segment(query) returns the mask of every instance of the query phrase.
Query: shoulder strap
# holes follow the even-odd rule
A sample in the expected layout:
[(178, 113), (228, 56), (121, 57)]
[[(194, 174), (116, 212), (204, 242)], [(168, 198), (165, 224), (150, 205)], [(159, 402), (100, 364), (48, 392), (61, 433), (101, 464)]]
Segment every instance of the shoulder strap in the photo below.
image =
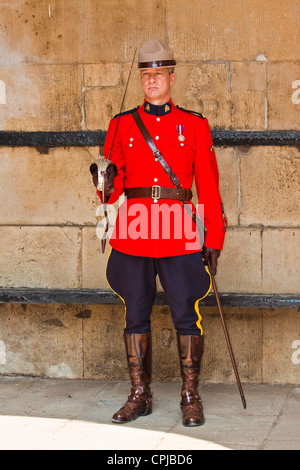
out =
[(172, 182), (176, 188), (183, 188), (179, 180), (160, 152), (156, 147), (154, 142), (137, 110), (135, 110), (132, 114), (133, 117), (142, 135), (149, 146), (152, 152), (164, 169), (170, 178)]
[(202, 114), (192, 110), (188, 110), (177, 105), (176, 107), (180, 110), (187, 113), (193, 114), (202, 118), (203, 120), (207, 118)]
[(139, 108), (137, 107), (136, 106), (135, 108), (125, 111), (115, 115), (113, 118), (114, 119), (118, 118), (119, 117), (125, 116), (126, 115), (131, 114)]

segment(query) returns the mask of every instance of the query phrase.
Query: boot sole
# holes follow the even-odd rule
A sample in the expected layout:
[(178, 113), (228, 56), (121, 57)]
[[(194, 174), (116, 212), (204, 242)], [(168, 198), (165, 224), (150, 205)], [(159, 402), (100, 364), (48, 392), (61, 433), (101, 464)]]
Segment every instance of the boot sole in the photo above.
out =
[(126, 420), (125, 418), (124, 420), (120, 418), (121, 419), (116, 418), (112, 418), (112, 422), (118, 424), (123, 424), (134, 421), (140, 417), (147, 416), (151, 414), (152, 414), (152, 409), (148, 410), (145, 413), (139, 414), (135, 417), (131, 419)]
[(185, 423), (184, 421), (182, 422), (183, 426), (188, 427), (192, 427), (203, 426), (205, 423), (205, 421), (197, 423), (198, 422), (187, 422)]

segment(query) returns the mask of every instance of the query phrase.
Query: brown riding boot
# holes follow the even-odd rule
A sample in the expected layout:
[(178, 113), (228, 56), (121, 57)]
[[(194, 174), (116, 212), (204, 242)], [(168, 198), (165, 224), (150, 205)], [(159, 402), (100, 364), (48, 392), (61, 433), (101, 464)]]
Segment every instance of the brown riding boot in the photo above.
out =
[(152, 396), (150, 391), (151, 375), (152, 352), (151, 333), (146, 334), (134, 334), (124, 335), (125, 344), (127, 355), (127, 359), (130, 375), (132, 388), (128, 400), (122, 408), (113, 415), (112, 421), (116, 423), (125, 423), (134, 420), (140, 416), (144, 416), (152, 413)]
[(185, 426), (199, 426), (204, 425), (205, 421), (201, 399), (197, 390), (199, 382), (200, 365), (203, 352), (203, 336), (177, 335), (181, 370), (181, 374), (183, 382), (181, 396), (182, 397), (181, 406), (183, 417), (182, 424)]

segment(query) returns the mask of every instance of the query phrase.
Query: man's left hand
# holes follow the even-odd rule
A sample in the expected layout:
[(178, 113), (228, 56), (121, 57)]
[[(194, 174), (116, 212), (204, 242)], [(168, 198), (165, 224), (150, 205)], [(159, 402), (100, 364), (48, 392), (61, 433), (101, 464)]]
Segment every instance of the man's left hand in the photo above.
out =
[(217, 271), (218, 259), (221, 253), (221, 250), (205, 247), (203, 249), (203, 255), (205, 259), (205, 260), (210, 261), (211, 269), (212, 273), (211, 273), (214, 277), (217, 273)]

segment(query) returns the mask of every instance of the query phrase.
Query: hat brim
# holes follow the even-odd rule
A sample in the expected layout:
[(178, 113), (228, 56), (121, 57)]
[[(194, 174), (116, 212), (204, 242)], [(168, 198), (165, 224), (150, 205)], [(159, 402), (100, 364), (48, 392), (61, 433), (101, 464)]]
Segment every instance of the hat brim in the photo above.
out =
[(148, 61), (138, 62), (138, 67), (139, 69), (156, 68), (161, 68), (172, 67), (176, 66), (176, 61), (173, 59), (168, 59), (170, 60), (166, 60)]
[(192, 63), (175, 63), (175, 65), (163, 65), (155, 66), (151, 65), (143, 67), (141, 67), (137, 65), (129, 69), (129, 70), (134, 71), (140, 71), (150, 69), (161, 69), (168, 68), (166, 69), (173, 68), (178, 68), (188, 66), (194, 66), (198, 64)]

